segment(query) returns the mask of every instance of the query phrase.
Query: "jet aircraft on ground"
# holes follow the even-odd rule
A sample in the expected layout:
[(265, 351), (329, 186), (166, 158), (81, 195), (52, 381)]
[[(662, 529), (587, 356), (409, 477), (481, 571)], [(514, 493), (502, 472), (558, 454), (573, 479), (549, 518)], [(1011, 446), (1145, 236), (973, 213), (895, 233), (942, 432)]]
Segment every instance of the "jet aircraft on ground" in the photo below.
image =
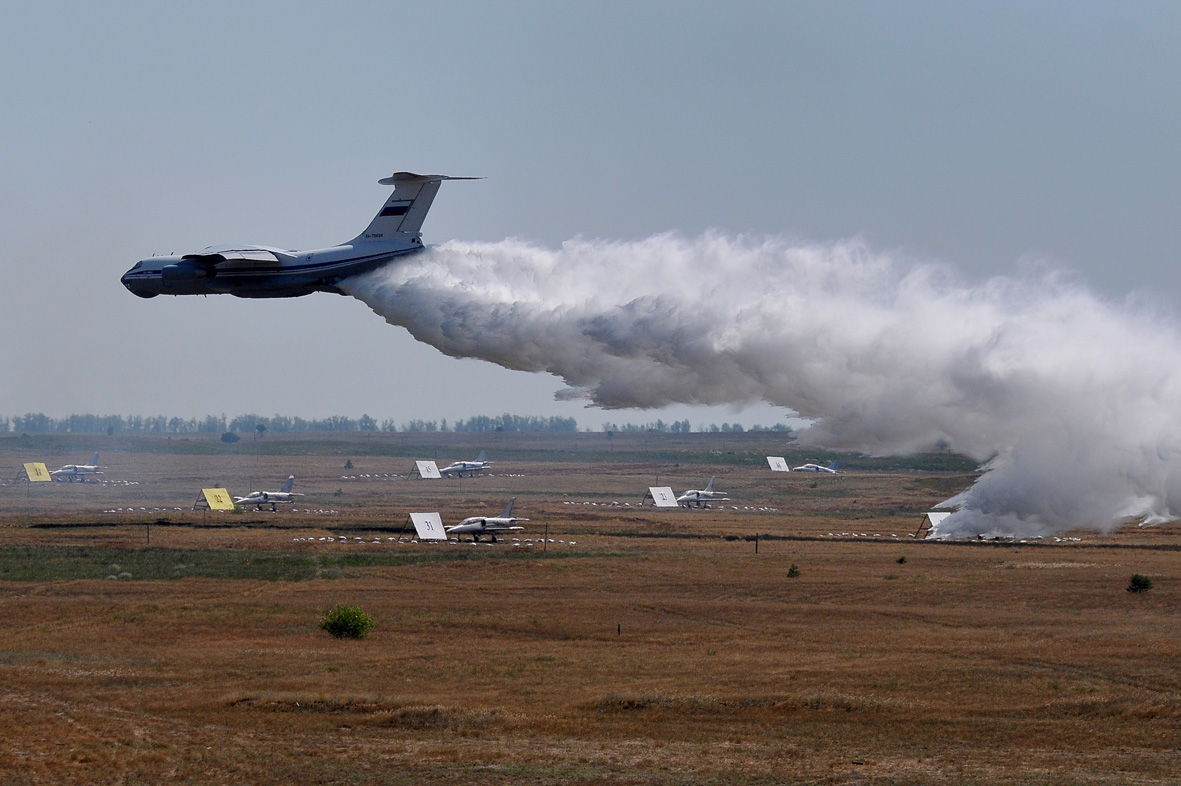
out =
[(343, 279), (378, 268), (422, 250), (421, 226), (442, 181), (480, 179), (399, 172), (378, 181), (384, 185), (394, 185), (394, 190), (365, 230), (355, 238), (343, 244), (314, 250), (292, 251), (262, 245), (218, 245), (188, 254), (152, 257), (140, 261), (122, 276), (121, 281), (132, 294), (147, 298), (162, 294), (180, 295), (193, 294), (203, 295), (226, 293), (246, 298), (296, 297), (320, 291), (342, 294), (337, 285)]
[(275, 492), (259, 491), (252, 492), (246, 496), (234, 498), (234, 504), (246, 508), (252, 505), (258, 510), (262, 510), (262, 506), (270, 504), (272, 512), (277, 510), (276, 503), (292, 503), (295, 496), (302, 496), (302, 494), (293, 492), (294, 476), (292, 475), (287, 480), (279, 491)]
[(823, 466), (815, 463), (808, 463), (798, 467), (793, 468), (792, 471), (797, 472), (807, 472), (837, 474), (840, 462), (835, 460), (827, 466)]
[(449, 477), (454, 474), (461, 478), (464, 477), (465, 472), (472, 475), (478, 472), (489, 468), (491, 462), (486, 461), (486, 451), (482, 450), (478, 456), (474, 461), (457, 461), (439, 471), (442, 476)]
[(97, 464), (99, 455), (96, 451), (92, 456), (89, 464), (75, 465), (64, 465), (59, 469), (49, 473), (53, 481), (85, 482), (86, 477), (104, 474)]
[(516, 526), (517, 522), (530, 520), (525, 518), (511, 516), (516, 497), (512, 497), (500, 515), (493, 517), (475, 516), (464, 519), (458, 524), (446, 528), (446, 534), (457, 536), (471, 534), (474, 542), (479, 542), (479, 537), (483, 534), (490, 534), (492, 543), (497, 541), (496, 534), (509, 531), (524, 530), (523, 526)]
[(682, 504), (686, 507), (701, 507), (707, 503), (713, 501), (729, 501), (729, 498), (725, 496), (725, 492), (718, 491), (714, 491), (713, 487), (715, 478), (711, 477), (709, 482), (705, 489), (699, 490), (688, 490), (681, 496), (676, 499), (678, 506)]

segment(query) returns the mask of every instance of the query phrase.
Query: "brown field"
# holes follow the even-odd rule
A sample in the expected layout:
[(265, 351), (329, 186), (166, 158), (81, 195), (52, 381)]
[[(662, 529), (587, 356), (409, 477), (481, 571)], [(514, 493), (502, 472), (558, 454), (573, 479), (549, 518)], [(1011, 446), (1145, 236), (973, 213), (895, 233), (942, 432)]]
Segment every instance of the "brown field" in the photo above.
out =
[[(790, 454), (773, 435), (354, 435), (273, 436), (225, 447), (213, 437), (0, 437), (0, 547), (5, 571), (41, 561), (52, 574), (53, 547), (69, 547), (114, 575), (151, 549), (176, 577), (0, 579), (0, 783), (866, 783), (1164, 784), (1181, 782), (1181, 604), (1178, 592), (1181, 526), (1069, 533), (1080, 541), (942, 544), (912, 540), (920, 512), (970, 483), (969, 474), (857, 468), (837, 477), (770, 473), (761, 456)], [(448, 525), (471, 513), (496, 513), (513, 494), (529, 528), (521, 537), (554, 539), (543, 546), (397, 543), (408, 510), (439, 510)], [(278, 486), (291, 473), (306, 496), (280, 513), (209, 514), (190, 510), (201, 486), (224, 483), (233, 494)], [(713, 475), (739, 509), (658, 511), (634, 507), (649, 484), (698, 489)], [(103, 484), (9, 484), (23, 461), (83, 462), (96, 448), (106, 469)], [(433, 481), (383, 477), (408, 472), (412, 458), (469, 459), (482, 447), (496, 463), (487, 478)], [(336, 640), (317, 629), (320, 612), (336, 603), (359, 603), (377, 623), (366, 640)], [(286, 558), (314, 565), (304, 580), (253, 579), (253, 565)], [(234, 578), (193, 577), (194, 554), (226, 558)], [(1156, 586), (1144, 594), (1124, 591), (1133, 572), (1150, 576)]]

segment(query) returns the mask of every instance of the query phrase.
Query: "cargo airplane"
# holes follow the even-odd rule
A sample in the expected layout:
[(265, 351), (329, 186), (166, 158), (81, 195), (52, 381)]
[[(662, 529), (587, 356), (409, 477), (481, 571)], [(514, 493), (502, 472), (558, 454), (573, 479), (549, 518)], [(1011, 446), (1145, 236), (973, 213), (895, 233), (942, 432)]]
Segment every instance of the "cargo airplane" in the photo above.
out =
[(221, 245), (182, 255), (157, 256), (141, 260), (122, 276), (121, 282), (133, 294), (147, 299), (161, 294), (180, 295), (230, 294), (245, 298), (269, 298), (296, 297), (319, 291), (343, 294), (337, 285), (343, 279), (375, 269), (423, 250), (420, 229), (442, 181), (480, 179), (399, 172), (378, 181), (381, 185), (393, 185), (394, 190), (365, 230), (355, 238), (343, 244), (314, 250), (292, 251), (261, 245)]
[(464, 519), (459, 524), (445, 528), (448, 535), (458, 536), (468, 534), (472, 535), (474, 542), (479, 542), (480, 535), (489, 533), (492, 542), (496, 542), (496, 534), (509, 531), (524, 530), (523, 526), (516, 526), (516, 522), (530, 520), (525, 518), (511, 516), (516, 497), (512, 497), (500, 515), (493, 517), (475, 516)]
[(54, 481), (85, 482), (87, 476), (103, 475), (100, 468), (97, 464), (99, 452), (95, 452), (92, 456), (89, 464), (77, 465), (64, 465), (59, 469), (49, 473), (51, 477)]
[(486, 461), (486, 451), (481, 451), (474, 461), (457, 461), (439, 471), (442, 476), (450, 477), (452, 473), (456, 474), (460, 478), (464, 477), (465, 472), (471, 475), (483, 470), (489, 468), (491, 462)]
[(270, 505), (274, 513), (277, 503), (294, 503), (294, 497), (303, 495), (292, 491), (295, 480), (293, 475), (287, 479), (280, 491), (275, 492), (259, 491), (252, 492), (246, 496), (233, 499), (235, 504), (244, 508), (254, 505), (257, 510), (261, 510), (264, 505)]

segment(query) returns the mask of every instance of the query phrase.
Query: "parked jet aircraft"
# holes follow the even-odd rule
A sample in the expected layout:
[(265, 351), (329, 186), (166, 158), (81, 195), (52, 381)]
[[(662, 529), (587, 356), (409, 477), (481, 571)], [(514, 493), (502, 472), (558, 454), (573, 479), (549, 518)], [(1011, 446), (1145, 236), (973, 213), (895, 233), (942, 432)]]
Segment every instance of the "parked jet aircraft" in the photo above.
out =
[(687, 490), (684, 495), (677, 498), (678, 505), (683, 504), (687, 507), (695, 506), (700, 507), (711, 501), (729, 501), (729, 497), (724, 496), (726, 492), (714, 491), (713, 486), (715, 478), (712, 477), (705, 489), (699, 490)]
[(524, 527), (516, 526), (516, 522), (530, 520), (525, 518), (511, 516), (516, 497), (512, 497), (499, 516), (491, 517), (475, 516), (464, 519), (459, 524), (446, 528), (447, 534), (456, 536), (471, 534), (474, 541), (478, 542), (480, 535), (487, 533), (491, 536), (491, 541), (496, 543), (496, 534), (508, 531), (523, 530)]
[(488, 468), (491, 462), (486, 461), (486, 451), (481, 451), (477, 458), (473, 461), (457, 461), (439, 471), (442, 476), (450, 477), (453, 473), (462, 478), (465, 472), (471, 475)]
[(792, 471), (799, 472), (810, 472), (819, 473), (821, 472), (833, 474), (837, 474), (840, 462), (836, 459), (827, 466), (828, 467), (813, 463), (809, 463), (792, 469)]
[(395, 186), (394, 190), (364, 232), (344, 244), (314, 250), (294, 251), (259, 245), (229, 245), (211, 246), (195, 253), (154, 257), (142, 260), (124, 274), (120, 280), (131, 293), (145, 298), (166, 294), (177, 295), (226, 293), (247, 298), (297, 297), (319, 291), (341, 293), (337, 286), (342, 279), (372, 270), (422, 250), (420, 229), (442, 180), (480, 179), (398, 172), (378, 183)]
[(50, 472), (50, 476), (54, 481), (85, 482), (86, 477), (103, 474), (100, 468), (97, 464), (99, 455), (96, 451), (92, 456), (89, 464), (77, 465), (64, 465), (58, 470)]
[(279, 491), (275, 492), (259, 491), (252, 492), (246, 496), (233, 499), (235, 504), (244, 508), (254, 505), (258, 511), (265, 505), (270, 505), (273, 512), (276, 511), (276, 503), (292, 503), (295, 496), (302, 496), (302, 494), (293, 492), (294, 476), (292, 475), (287, 480)]

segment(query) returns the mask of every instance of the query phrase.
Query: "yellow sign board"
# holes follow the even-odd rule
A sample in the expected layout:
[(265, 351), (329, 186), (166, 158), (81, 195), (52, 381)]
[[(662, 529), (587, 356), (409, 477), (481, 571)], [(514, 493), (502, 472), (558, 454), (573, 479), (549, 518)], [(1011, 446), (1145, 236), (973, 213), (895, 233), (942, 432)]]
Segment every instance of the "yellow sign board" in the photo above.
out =
[(231, 511), (235, 510), (235, 505), (227, 490), (223, 488), (206, 488), (201, 490), (211, 510), (218, 510)]
[(52, 478), (45, 464), (41, 462), (24, 463), (25, 471), (30, 482), (40, 482), (51, 481)]

